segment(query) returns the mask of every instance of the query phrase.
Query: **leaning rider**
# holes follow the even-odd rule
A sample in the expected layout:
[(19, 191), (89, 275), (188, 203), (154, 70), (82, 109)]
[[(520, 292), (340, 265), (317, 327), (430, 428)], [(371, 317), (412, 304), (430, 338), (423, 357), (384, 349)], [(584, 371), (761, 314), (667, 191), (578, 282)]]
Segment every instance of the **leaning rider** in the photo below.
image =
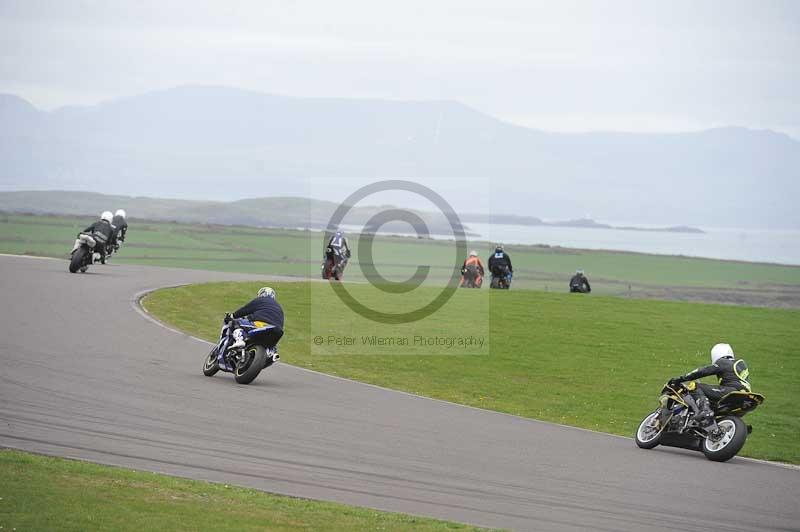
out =
[(716, 375), (720, 382), (716, 386), (703, 383), (698, 383), (692, 394), (696, 401), (698, 413), (697, 417), (702, 427), (708, 427), (714, 424), (714, 414), (710, 406), (709, 400), (716, 402), (729, 393), (740, 390), (750, 391), (749, 370), (744, 360), (736, 359), (732, 347), (726, 343), (720, 343), (713, 346), (711, 350), (711, 365), (696, 369), (685, 375), (671, 379), (667, 384), (674, 386), (682, 382), (699, 379), (707, 376)]
[(488, 258), (488, 267), (490, 272), (495, 276), (495, 268), (499, 266), (506, 266), (509, 272), (506, 274), (507, 280), (511, 280), (513, 273), (513, 269), (509, 255), (505, 252), (502, 244), (497, 244), (494, 253)]
[[(277, 352), (277, 345), (284, 333), (284, 313), (281, 306), (276, 300), (276, 293), (271, 287), (261, 287), (254, 299), (234, 312), (225, 316), (225, 323), (233, 322), (232, 335), (234, 342), (230, 347), (236, 349), (244, 347), (246, 342), (243, 329), (239, 328), (237, 320), (245, 317), (260, 326), (257, 328), (270, 327), (262, 331), (255, 333), (258, 337), (258, 341), (274, 356)], [(258, 323), (263, 321), (263, 325)]]
[(118, 209), (114, 214), (112, 221), (112, 225), (114, 229), (109, 245), (114, 251), (118, 250), (121, 244), (125, 239), (128, 227), (126, 216), (126, 211), (123, 209)]
[(478, 255), (477, 251), (473, 250), (469, 253), (468, 258), (464, 262), (461, 269), (462, 277), (462, 285), (464, 281), (463, 275), (467, 273), (467, 268), (470, 266), (476, 266), (478, 275), (481, 279), (484, 275), (484, 267)]
[(347, 240), (342, 231), (338, 230), (330, 237), (326, 249), (326, 258), (332, 261), (335, 260), (335, 257), (339, 257), (340, 263), (336, 266), (342, 266), (351, 256), (351, 251)]
[(584, 270), (578, 269), (575, 274), (570, 280), (569, 287), (570, 285), (570, 292), (574, 292), (591, 293), (591, 288), (588, 279), (585, 275)]
[(112, 223), (113, 216), (110, 211), (103, 211), (100, 220), (95, 222), (79, 233), (72, 251), (73, 253), (81, 244), (80, 235), (85, 234), (91, 236), (95, 243), (94, 245), (93, 252), (97, 252), (100, 256), (100, 262), (105, 265), (106, 255), (106, 246), (110, 239), (113, 233), (113, 228)]

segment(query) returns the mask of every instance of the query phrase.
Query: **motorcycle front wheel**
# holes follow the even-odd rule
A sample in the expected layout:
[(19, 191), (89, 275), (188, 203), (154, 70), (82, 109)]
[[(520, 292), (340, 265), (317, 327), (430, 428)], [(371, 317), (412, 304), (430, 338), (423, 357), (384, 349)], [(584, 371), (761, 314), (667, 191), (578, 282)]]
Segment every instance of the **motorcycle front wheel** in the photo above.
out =
[(659, 415), (659, 411), (657, 410), (650, 414), (640, 423), (635, 436), (637, 446), (644, 449), (651, 449), (659, 445), (661, 437), (663, 431), (663, 427), (658, 427), (657, 423)]
[(217, 355), (217, 348), (218, 347), (214, 346), (209, 353), (204, 362), (203, 369), (204, 375), (210, 377), (216, 374), (219, 370), (219, 365)]

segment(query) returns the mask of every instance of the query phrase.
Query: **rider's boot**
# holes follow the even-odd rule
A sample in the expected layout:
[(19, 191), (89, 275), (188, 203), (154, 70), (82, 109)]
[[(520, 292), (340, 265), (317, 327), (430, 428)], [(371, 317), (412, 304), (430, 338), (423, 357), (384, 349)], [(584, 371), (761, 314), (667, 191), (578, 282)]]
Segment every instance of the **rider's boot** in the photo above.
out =
[(704, 397), (697, 400), (698, 412), (696, 418), (700, 426), (705, 429), (716, 429), (716, 426), (714, 413), (710, 406), (708, 398)]
[(243, 335), (243, 331), (240, 329), (235, 329), (232, 334), (234, 341), (234, 343), (230, 345), (230, 349), (239, 349), (244, 347), (245, 343)]

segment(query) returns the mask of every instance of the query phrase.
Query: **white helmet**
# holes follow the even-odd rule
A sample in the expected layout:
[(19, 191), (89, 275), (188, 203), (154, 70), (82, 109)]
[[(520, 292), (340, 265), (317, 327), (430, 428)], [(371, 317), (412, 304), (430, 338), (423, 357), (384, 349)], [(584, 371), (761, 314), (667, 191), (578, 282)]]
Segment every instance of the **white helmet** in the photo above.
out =
[(117, 216), (121, 216), (123, 219), (126, 218), (126, 213), (124, 209), (118, 209), (115, 213), (114, 215)]
[(471, 256), (477, 257), (478, 255), (477, 251), (476, 250), (472, 250), (471, 252), (470, 250), (469, 256), (473, 257)]
[(257, 297), (268, 297), (274, 299), (275, 299), (276, 295), (275, 291), (270, 287), (261, 287), (257, 293)]
[(113, 214), (109, 211), (103, 211), (101, 215), (101, 219), (111, 223), (113, 219)]
[(711, 350), (711, 361), (713, 365), (721, 358), (728, 358), (732, 359), (735, 357), (734, 352), (732, 348), (729, 344), (725, 343), (720, 343), (713, 346)]

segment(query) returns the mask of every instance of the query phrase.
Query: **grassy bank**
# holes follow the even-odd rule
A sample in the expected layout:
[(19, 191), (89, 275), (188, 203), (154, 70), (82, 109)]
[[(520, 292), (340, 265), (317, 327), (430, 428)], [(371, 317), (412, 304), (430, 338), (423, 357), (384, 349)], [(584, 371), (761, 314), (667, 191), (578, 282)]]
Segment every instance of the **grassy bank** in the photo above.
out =
[[(287, 333), (281, 343), (281, 354), (285, 362), (367, 382), (470, 405), (550, 421), (630, 436), (642, 417), (655, 406), (661, 385), (669, 378), (708, 363), (709, 346), (720, 341), (730, 342), (751, 367), (753, 389), (767, 396), (764, 406), (746, 417), (755, 428), (742, 454), (747, 456), (800, 463), (800, 447), (796, 442), (800, 421), (794, 412), (800, 361), (793, 352), (800, 343), (799, 311), (544, 293), (533, 291), (458, 291), (445, 309), (422, 321), (402, 326), (380, 326), (347, 310), (328, 285), (318, 283), (273, 283), (287, 314)], [(222, 315), (250, 299), (258, 288), (258, 283), (220, 283), (161, 290), (145, 298), (145, 307), (157, 317), (194, 335), (215, 341)], [(460, 356), (457, 350), (442, 347), (406, 348), (359, 345), (361, 338), (378, 330), (397, 336), (482, 334), (482, 330), (462, 317), (475, 314), (475, 308), (484, 309), (488, 344), (480, 356)], [(356, 298), (368, 303), (392, 298), (368, 285), (347, 285)], [(353, 336), (356, 345), (315, 344), (314, 339), (322, 331), (324, 335)], [(433, 289), (422, 287), (406, 297), (432, 298)], [(181, 310), (193, 307), (190, 316)]]
[[(796, 267), (616, 252), (578, 250), (537, 246), (508, 246), (515, 265), (514, 288), (528, 288), (560, 293), (566, 290), (569, 277), (578, 267), (586, 269), (596, 293), (636, 297), (692, 299), (775, 306), (800, 306), (800, 267)], [(139, 222), (132, 219), (128, 242), (114, 260), (121, 263), (193, 268), (235, 272), (318, 277), (321, 260), (322, 234), (307, 231)], [(75, 235), (93, 220), (88, 219), (48, 216), (0, 215), (0, 252), (49, 256), (66, 258)], [(395, 237), (378, 237), (376, 241), (374, 259), (381, 274), (396, 280), (407, 279), (419, 264), (431, 265), (431, 282), (440, 284), (452, 270), (455, 257), (452, 243)], [(349, 280), (358, 280), (362, 278), (356, 252), (346, 275)], [(468, 247), (477, 249), (485, 260), (492, 248), (486, 242), (470, 242)], [(358, 249), (358, 239), (352, 235), (351, 242)]]
[(273, 495), (255, 490), (205, 482), (188, 480), (71, 460), (40, 456), (6, 449), (0, 451), (0, 529), (7, 531), (45, 530), (74, 531), (101, 530), (128, 531), (155, 530), (189, 531), (204, 530), (236, 531), (251, 530), (291, 531), (298, 530), (376, 530), (401, 531), (478, 530), (474, 527), (430, 519), (304, 499)]

